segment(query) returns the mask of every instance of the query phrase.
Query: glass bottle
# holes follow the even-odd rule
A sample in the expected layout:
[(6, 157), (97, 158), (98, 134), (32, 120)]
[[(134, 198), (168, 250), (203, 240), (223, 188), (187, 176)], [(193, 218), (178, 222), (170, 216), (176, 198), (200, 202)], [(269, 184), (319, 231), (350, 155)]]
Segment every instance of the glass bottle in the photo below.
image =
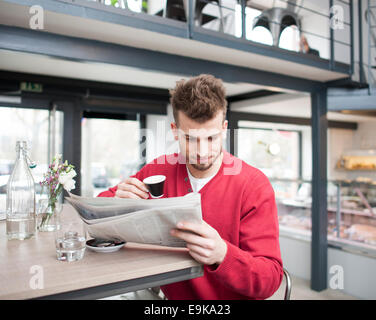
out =
[(36, 228), (35, 221), (35, 191), (34, 180), (30, 171), (27, 159), (27, 145), (26, 141), (17, 141), (16, 146), (17, 158), (12, 172), (7, 185), (6, 212), (6, 232), (9, 240), (14, 239), (24, 240), (32, 237), (35, 233)]

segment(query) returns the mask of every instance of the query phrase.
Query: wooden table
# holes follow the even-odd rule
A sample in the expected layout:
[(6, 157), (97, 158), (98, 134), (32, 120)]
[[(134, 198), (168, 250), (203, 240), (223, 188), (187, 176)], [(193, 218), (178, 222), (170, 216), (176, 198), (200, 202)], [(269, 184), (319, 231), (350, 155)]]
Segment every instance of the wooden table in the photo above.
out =
[[(152, 250), (150, 246), (127, 243), (123, 248), (116, 252), (110, 253), (97, 253), (87, 249), (82, 260), (74, 262), (63, 262), (57, 260), (53, 232), (39, 232), (33, 238), (21, 241), (17, 240), (6, 240), (6, 223), (3, 219), (0, 223), (0, 299), (96, 299), (194, 278), (204, 275), (202, 266), (190, 257), (186, 250), (181, 248), (171, 249), (157, 247)], [(62, 219), (80, 219), (71, 206), (66, 203), (62, 213)]]

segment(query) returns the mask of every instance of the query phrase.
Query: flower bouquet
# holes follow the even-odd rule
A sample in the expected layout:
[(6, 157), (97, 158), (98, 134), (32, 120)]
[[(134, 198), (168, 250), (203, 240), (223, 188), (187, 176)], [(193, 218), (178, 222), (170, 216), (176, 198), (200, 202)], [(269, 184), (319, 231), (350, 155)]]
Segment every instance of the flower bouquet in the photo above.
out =
[(64, 189), (70, 191), (75, 188), (75, 182), (73, 178), (77, 175), (72, 164), (71, 166), (66, 160), (63, 164), (62, 161), (62, 154), (57, 154), (53, 159), (53, 163), (49, 165), (48, 170), (44, 175), (44, 179), (40, 183), (42, 190), (41, 195), (43, 192), (44, 188), (47, 188), (48, 199), (40, 200), (40, 206), (38, 212), (38, 231), (54, 231), (59, 228), (58, 216), (61, 206), (59, 203), (59, 197), (63, 190)]

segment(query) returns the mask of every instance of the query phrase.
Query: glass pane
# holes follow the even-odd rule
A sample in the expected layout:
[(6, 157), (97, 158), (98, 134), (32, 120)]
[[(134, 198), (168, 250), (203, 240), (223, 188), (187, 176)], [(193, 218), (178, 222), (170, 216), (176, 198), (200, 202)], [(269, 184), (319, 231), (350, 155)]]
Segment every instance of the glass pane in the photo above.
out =
[(276, 193), (276, 198), (278, 210), (278, 217), (281, 231), (284, 231), (303, 234), (306, 235), (310, 235), (311, 231), (311, 206), (312, 202), (311, 191), (311, 183), (307, 181), (281, 181), (275, 180), (270, 180)]
[[(36, 188), (36, 200), (38, 201), (40, 197), (41, 188), (39, 184), (48, 167), (49, 137), (49, 111), (45, 110), (3, 107), (0, 106), (0, 212), (5, 211), (6, 193), (6, 186), (15, 161), (16, 155), (15, 151), (16, 141), (21, 140), (27, 141), (29, 148), (29, 157), (38, 164), (32, 171)], [(62, 153), (63, 129), (63, 113), (57, 110), (55, 124), (55, 153)]]
[(273, 40), (271, 32), (267, 29), (263, 27), (257, 26), (259, 27), (256, 27), (251, 31), (249, 37), (247, 34), (247, 39), (250, 40), (267, 45), (271, 45), (273, 44)]
[(239, 6), (237, 1), (233, 0), (221, 1), (202, 0), (200, 1), (196, 1), (196, 8), (195, 25), (200, 26), (206, 29), (212, 30), (218, 32), (223, 32), (230, 35), (236, 35), (236, 28), (239, 12)]
[(288, 50), (299, 52), (300, 50), (300, 33), (297, 27), (298, 26), (293, 25), (293, 26), (286, 27), (282, 32), (279, 39), (279, 47)]
[(299, 133), (292, 131), (273, 130), (265, 129), (241, 128), (238, 131), (238, 156), (249, 164), (261, 170), (270, 178), (284, 178), (293, 179), (299, 177)]
[(101, 192), (111, 187), (116, 185), (122, 180), (138, 171), (141, 164), (140, 153), (140, 125), (138, 121), (126, 120), (96, 119), (82, 118), (82, 164), (81, 162), (82, 192), (82, 196), (96, 196)]
[[(349, 182), (343, 181), (339, 181), (332, 183), (332, 187), (328, 189), (328, 239), (348, 244), (351, 243), (361, 245), (364, 249), (371, 248), (375, 249), (376, 243), (376, 188), (371, 179), (367, 180), (364, 177), (363, 180)], [(340, 201), (338, 203), (338, 197), (340, 197)], [(338, 185), (340, 188), (338, 191)]]
[(105, 5), (110, 6), (112, 6), (116, 8), (124, 9), (128, 9), (134, 12), (142, 12), (142, 2), (144, 1), (138, 0), (94, 0), (92, 1), (100, 2)]
[[(238, 154), (241, 159), (264, 172), (268, 177), (273, 187), (275, 193), (278, 211), (279, 221), (280, 225), (284, 231), (304, 234), (309, 236), (311, 229), (311, 182), (300, 180), (301, 172), (300, 165), (300, 132), (297, 130), (281, 130), (266, 128), (247, 128), (243, 127), (238, 130)], [(242, 125), (247, 126), (246, 121)]]

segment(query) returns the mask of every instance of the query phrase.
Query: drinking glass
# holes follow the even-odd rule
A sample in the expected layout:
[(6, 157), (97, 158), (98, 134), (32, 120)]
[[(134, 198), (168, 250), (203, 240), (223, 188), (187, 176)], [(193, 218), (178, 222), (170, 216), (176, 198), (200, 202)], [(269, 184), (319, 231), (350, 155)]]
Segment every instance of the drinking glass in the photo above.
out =
[(55, 230), (55, 240), (57, 259), (61, 261), (65, 261), (69, 262), (81, 260), (83, 258), (86, 246), (86, 229), (84, 224), (82, 221), (75, 220), (71, 221), (62, 221), (60, 224), (60, 229)]

